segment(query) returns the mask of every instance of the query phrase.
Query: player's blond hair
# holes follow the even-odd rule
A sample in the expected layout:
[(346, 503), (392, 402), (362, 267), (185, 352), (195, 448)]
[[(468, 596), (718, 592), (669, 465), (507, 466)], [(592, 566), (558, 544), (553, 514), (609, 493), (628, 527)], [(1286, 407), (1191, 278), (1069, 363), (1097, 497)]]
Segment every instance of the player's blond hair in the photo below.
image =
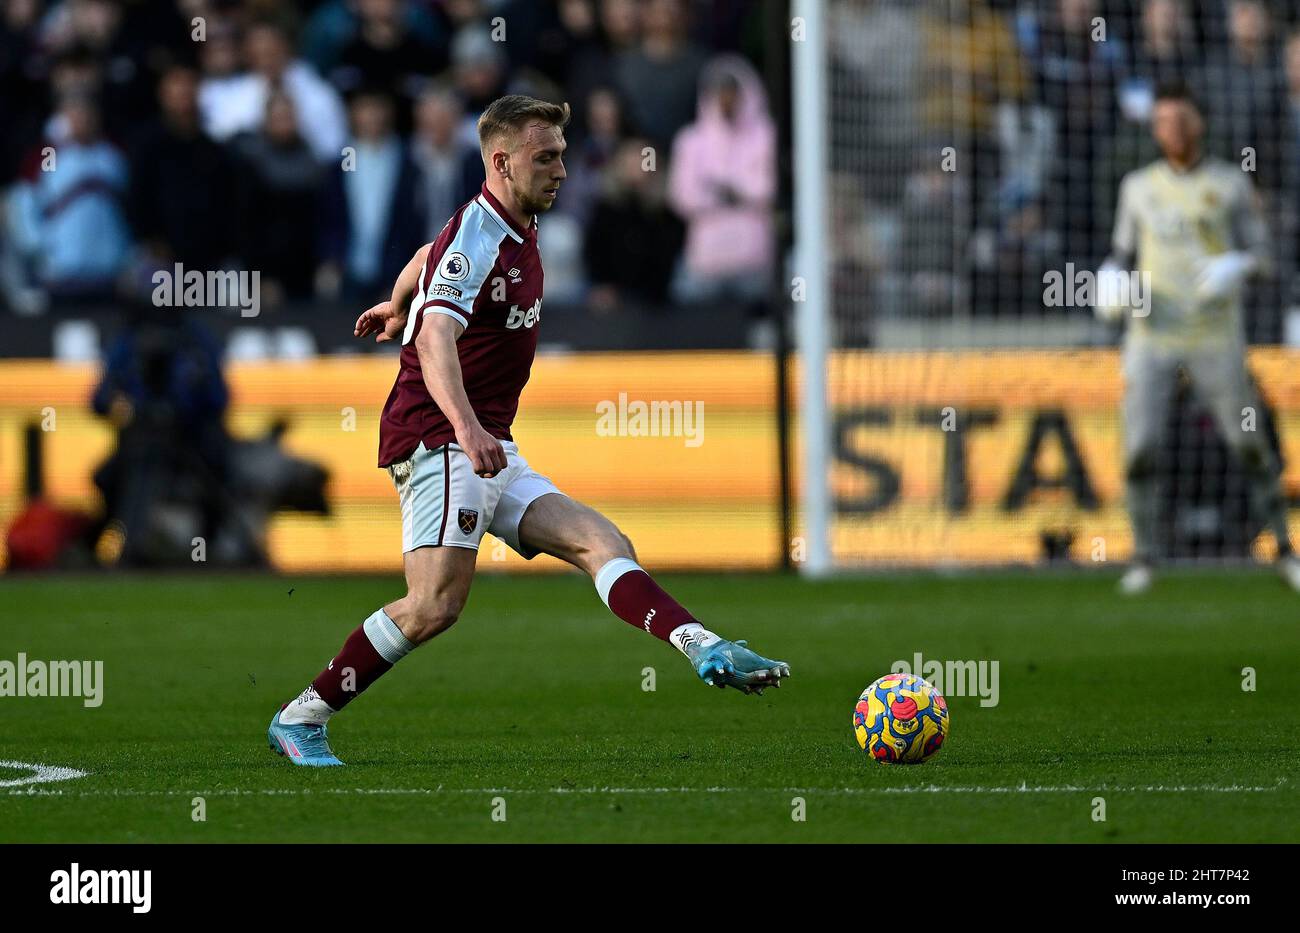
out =
[(515, 94), (501, 97), (491, 103), (479, 118), (477, 125), (480, 144), (485, 160), (492, 144), (503, 137), (508, 137), (530, 123), (539, 122), (564, 128), (570, 120), (570, 108), (567, 103), (557, 104), (524, 95)]

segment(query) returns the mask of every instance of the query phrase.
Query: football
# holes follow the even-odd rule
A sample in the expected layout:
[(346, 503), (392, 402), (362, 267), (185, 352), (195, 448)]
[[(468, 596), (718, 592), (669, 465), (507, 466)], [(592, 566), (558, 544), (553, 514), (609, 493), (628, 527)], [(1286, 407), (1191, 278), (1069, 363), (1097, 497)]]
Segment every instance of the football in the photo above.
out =
[(863, 691), (854, 709), (853, 720), (855, 736), (860, 747), (879, 762), (917, 764), (927, 760), (940, 750), (949, 730), (949, 714), (944, 696), (927, 681), (912, 674), (898, 673), (880, 677)]

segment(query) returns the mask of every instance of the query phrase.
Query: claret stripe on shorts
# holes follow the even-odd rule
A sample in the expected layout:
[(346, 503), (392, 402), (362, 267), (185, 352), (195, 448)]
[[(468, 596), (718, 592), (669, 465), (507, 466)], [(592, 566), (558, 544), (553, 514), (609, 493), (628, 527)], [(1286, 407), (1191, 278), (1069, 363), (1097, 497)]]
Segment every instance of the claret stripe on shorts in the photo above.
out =
[(438, 538), (438, 545), (443, 546), (447, 520), (450, 503), (450, 480), (451, 474), (449, 452), (449, 445), (442, 445), (444, 486), (442, 508), (442, 515)]

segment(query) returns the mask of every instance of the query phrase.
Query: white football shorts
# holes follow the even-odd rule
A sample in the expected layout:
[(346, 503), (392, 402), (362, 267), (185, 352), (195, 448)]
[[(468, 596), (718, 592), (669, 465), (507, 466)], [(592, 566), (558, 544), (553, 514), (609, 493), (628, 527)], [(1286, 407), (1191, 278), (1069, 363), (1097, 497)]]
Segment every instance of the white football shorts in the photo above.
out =
[(1245, 363), (1243, 346), (1238, 342), (1208, 342), (1201, 347), (1177, 349), (1165, 347), (1146, 341), (1129, 339), (1125, 344), (1122, 357), (1125, 388), (1123, 408), (1125, 454), (1127, 462), (1154, 449), (1162, 437), (1170, 406), (1178, 388), (1178, 373), (1180, 366), (1190, 379), (1193, 391), (1212, 414), (1223, 441), (1235, 450), (1262, 446), (1265, 442), (1262, 432), (1243, 432), (1244, 408), (1261, 405)]
[(491, 479), (475, 475), (469, 456), (455, 443), (428, 450), (422, 442), (411, 458), (387, 467), (398, 492), (402, 517), (403, 553), (425, 546), (449, 546), (477, 549), (485, 532), (490, 532), (528, 560), (537, 554), (525, 548), (518, 539), (519, 524), (528, 506), (542, 495), (560, 492), (550, 479), (533, 471), (513, 441), (501, 441), (507, 460), (507, 468)]

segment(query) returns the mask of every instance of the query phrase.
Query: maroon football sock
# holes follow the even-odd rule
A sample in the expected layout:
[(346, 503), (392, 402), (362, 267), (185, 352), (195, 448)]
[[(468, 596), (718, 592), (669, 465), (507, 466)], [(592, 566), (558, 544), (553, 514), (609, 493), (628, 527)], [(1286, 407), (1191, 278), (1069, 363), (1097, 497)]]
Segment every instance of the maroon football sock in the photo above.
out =
[(643, 569), (630, 570), (618, 577), (609, 590), (608, 606), (617, 616), (629, 624), (649, 632), (657, 638), (667, 641), (672, 631), (683, 624), (695, 621), (691, 614), (658, 585)]
[(364, 625), (357, 627), (347, 638), (339, 652), (324, 670), (313, 680), (312, 684), (320, 698), (334, 710), (338, 711), (394, 666), (380, 655), (365, 632)]

